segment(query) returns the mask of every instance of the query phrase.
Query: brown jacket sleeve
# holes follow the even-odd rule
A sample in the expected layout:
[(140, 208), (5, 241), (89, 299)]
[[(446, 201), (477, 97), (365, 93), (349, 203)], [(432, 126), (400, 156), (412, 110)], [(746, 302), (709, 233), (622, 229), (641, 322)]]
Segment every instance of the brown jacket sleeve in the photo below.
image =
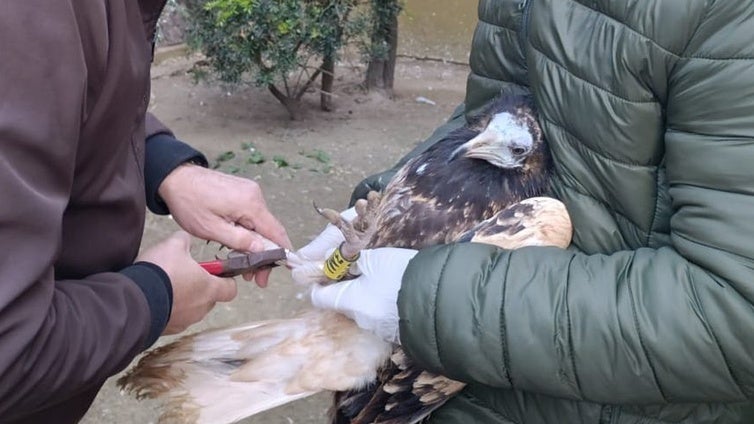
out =
[(46, 407), (64, 402), (96, 386), (129, 362), (144, 346), (150, 327), (150, 311), (143, 292), (131, 279), (122, 274), (105, 272), (74, 280), (56, 280), (55, 260), (61, 256), (62, 220), (71, 195), (82, 114), (86, 107), (87, 75), (74, 8), (69, 1), (24, 0), (5, 3), (0, 14), (0, 249), (0, 350), (0, 416), (3, 422)]

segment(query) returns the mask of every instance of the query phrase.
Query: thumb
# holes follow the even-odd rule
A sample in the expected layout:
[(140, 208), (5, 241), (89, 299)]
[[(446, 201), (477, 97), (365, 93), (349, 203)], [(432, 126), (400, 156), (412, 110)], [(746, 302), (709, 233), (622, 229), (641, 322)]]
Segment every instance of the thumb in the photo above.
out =
[(208, 282), (211, 286), (213, 290), (213, 297), (216, 302), (227, 302), (233, 300), (237, 294), (237, 286), (235, 280), (231, 278), (226, 278), (212, 277)]
[(176, 243), (180, 246), (183, 251), (189, 252), (191, 247), (192, 237), (190, 234), (183, 230), (179, 230), (174, 233), (170, 238)]

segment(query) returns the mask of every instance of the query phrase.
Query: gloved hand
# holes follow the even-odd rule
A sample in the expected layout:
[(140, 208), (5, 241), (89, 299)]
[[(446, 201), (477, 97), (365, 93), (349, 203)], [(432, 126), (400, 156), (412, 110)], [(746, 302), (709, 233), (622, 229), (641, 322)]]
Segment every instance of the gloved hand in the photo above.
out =
[[(309, 243), (295, 252), (296, 256), (304, 260), (315, 261), (322, 261), (326, 259), (330, 252), (345, 241), (343, 234), (338, 228), (331, 224), (327, 224), (323, 231)], [(343, 211), (340, 214), (343, 219), (350, 222), (358, 215), (353, 207)]]
[(398, 248), (363, 249), (356, 265), (360, 274), (357, 278), (327, 286), (314, 285), (311, 294), (312, 304), (317, 307), (336, 310), (351, 318), (362, 328), (372, 332), (389, 342), (400, 343), (399, 336), (397, 300), (403, 274), (409, 262), (416, 254), (417, 250)]

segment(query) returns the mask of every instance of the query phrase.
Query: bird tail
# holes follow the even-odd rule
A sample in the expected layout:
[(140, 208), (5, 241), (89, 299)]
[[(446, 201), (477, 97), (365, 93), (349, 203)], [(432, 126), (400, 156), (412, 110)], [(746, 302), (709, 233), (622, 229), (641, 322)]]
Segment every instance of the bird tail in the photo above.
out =
[(296, 318), (258, 322), (236, 327), (205, 332), (187, 336), (149, 352), (117, 383), (121, 388), (139, 398), (156, 398), (164, 401), (159, 423), (230, 423), (292, 401), (307, 397), (323, 390), (346, 390), (365, 385), (374, 380), (377, 370), (389, 357), (391, 346), (373, 335), (358, 328), (352, 321), (337, 313), (326, 311), (311, 311)]

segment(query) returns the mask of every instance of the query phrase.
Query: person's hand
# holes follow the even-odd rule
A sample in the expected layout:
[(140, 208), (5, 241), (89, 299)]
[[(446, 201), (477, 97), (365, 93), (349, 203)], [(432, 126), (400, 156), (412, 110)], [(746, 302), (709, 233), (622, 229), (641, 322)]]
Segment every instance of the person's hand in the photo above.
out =
[(416, 254), (417, 250), (398, 248), (380, 248), (371, 250), (362, 250), (357, 265), (361, 275), (354, 279), (327, 286), (314, 285), (311, 294), (312, 304), (316, 307), (336, 310), (351, 318), (362, 328), (372, 332), (389, 342), (400, 343), (399, 338), (397, 299), (401, 284), (403, 274), (409, 262)]
[[(326, 259), (330, 252), (345, 241), (343, 234), (336, 226), (328, 223), (320, 234), (315, 237), (312, 241), (295, 252), (295, 255), (302, 259), (312, 261), (322, 261)], [(355, 208), (353, 207), (339, 213), (343, 219), (349, 222), (356, 218), (357, 214)]]
[[(263, 236), (280, 246), (291, 249), (292, 245), (283, 226), (269, 211), (259, 185), (254, 181), (222, 173), (191, 164), (185, 164), (178, 167), (167, 176), (158, 189), (160, 197), (164, 200), (177, 223), (185, 230), (197, 237), (207, 240), (213, 240), (238, 251), (260, 251), (266, 248)], [(260, 287), (266, 287), (271, 270), (267, 269), (244, 275), (244, 279), (250, 281), (254, 278)]]
[(173, 305), (169, 320), (163, 334), (173, 334), (183, 331), (191, 325), (201, 320), (214, 306), (216, 302), (224, 302), (232, 300), (237, 295), (237, 288), (234, 280), (230, 278), (221, 278), (210, 275), (191, 257), (190, 252), (191, 237), (187, 232), (180, 231), (175, 233), (170, 237), (154, 246), (145, 250), (136, 258), (136, 262), (143, 261), (153, 263), (164, 270), (170, 278), (173, 294)]

